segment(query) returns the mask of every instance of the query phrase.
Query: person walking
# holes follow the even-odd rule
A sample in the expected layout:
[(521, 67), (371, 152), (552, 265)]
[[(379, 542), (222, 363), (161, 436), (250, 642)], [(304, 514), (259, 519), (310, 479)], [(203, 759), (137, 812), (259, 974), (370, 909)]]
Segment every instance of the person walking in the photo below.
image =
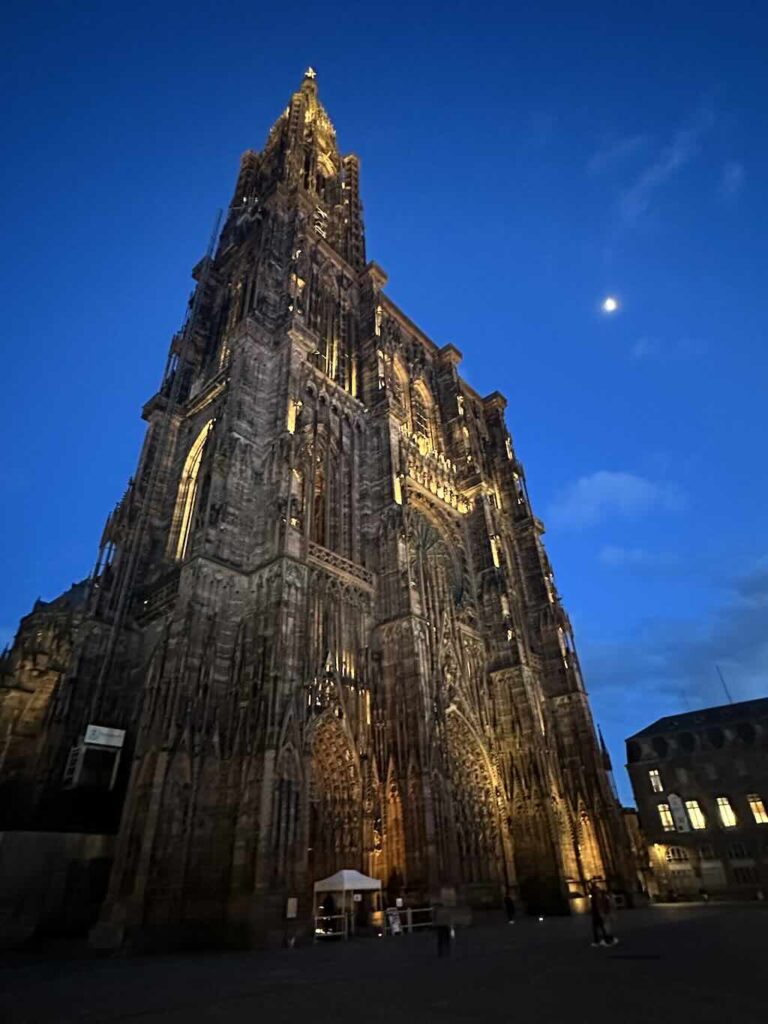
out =
[(619, 940), (615, 935), (614, 923), (615, 911), (615, 902), (612, 894), (608, 888), (600, 891), (600, 898), (602, 902), (601, 913), (602, 914), (605, 937), (605, 945), (612, 946), (617, 944)]
[(609, 921), (611, 909), (610, 896), (594, 883), (590, 886), (590, 907), (593, 939), (592, 943), (593, 947), (615, 945), (617, 941), (611, 934)]

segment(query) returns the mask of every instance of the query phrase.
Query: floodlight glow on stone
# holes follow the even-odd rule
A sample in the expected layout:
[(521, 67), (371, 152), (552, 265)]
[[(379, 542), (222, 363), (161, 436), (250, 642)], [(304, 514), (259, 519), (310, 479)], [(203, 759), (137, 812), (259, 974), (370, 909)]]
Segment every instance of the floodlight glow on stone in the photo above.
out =
[(619, 304), (617, 299), (611, 296), (605, 298), (602, 304), (602, 310), (607, 313), (612, 313), (618, 310)]

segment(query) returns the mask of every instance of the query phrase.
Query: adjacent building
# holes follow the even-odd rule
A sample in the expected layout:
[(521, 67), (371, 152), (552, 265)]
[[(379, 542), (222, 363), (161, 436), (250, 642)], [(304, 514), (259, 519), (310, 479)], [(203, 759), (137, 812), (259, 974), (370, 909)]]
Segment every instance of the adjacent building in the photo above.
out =
[(717, 895), (751, 898), (768, 896), (768, 697), (661, 718), (627, 740), (627, 765), (649, 853), (657, 894), (662, 898), (677, 895)]
[(85, 583), (28, 616), (3, 664), (0, 717), (4, 741), (3, 828), (100, 833), (119, 826), (109, 887), (95, 941), (112, 945), (131, 933), (252, 941), (282, 935), (288, 906), (297, 928), (312, 917), (312, 881), (351, 867), (381, 879), (390, 894), (427, 902), (448, 888), (470, 904), (493, 905), (509, 890), (532, 910), (566, 910), (592, 877), (620, 890), (634, 888), (625, 832), (594, 727), (572, 635), (505, 419), (502, 394), (479, 395), (459, 373), (462, 354), (451, 344), (437, 345), (385, 294), (386, 273), (366, 256), (357, 156), (342, 154), (310, 68), (259, 152), (246, 151), (222, 231), (194, 272), (197, 285), (184, 328), (172, 339), (162, 384), (142, 409), (148, 429), (135, 476), (107, 521), (93, 572)]

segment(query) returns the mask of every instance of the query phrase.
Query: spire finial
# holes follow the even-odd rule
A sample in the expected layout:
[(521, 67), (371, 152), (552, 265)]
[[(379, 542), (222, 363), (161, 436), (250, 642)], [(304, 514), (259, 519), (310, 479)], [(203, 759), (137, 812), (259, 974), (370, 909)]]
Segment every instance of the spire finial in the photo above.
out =
[(310, 65), (306, 70), (304, 74), (304, 78), (310, 80), (315, 80), (317, 76), (316, 70)]

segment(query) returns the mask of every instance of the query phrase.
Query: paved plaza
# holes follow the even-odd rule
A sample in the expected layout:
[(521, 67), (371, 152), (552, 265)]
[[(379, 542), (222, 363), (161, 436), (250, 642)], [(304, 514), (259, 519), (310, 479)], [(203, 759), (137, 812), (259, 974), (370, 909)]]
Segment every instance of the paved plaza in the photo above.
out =
[(52, 1024), (124, 1022), (176, 1024), (306, 1021), (372, 1022), (423, 1021), (518, 1021), (605, 1024), (654, 1024), (665, 1022), (764, 1024), (768, 1019), (767, 975), (768, 951), (768, 907), (755, 905), (670, 905), (619, 914), (620, 945), (611, 949), (590, 947), (587, 919), (519, 920), (513, 927), (501, 923), (460, 930), (450, 958), (438, 959), (433, 933), (275, 951), (100, 959), (59, 956), (47, 959), (29, 953), (6, 956), (0, 968), (0, 1020), (5, 1024)]

